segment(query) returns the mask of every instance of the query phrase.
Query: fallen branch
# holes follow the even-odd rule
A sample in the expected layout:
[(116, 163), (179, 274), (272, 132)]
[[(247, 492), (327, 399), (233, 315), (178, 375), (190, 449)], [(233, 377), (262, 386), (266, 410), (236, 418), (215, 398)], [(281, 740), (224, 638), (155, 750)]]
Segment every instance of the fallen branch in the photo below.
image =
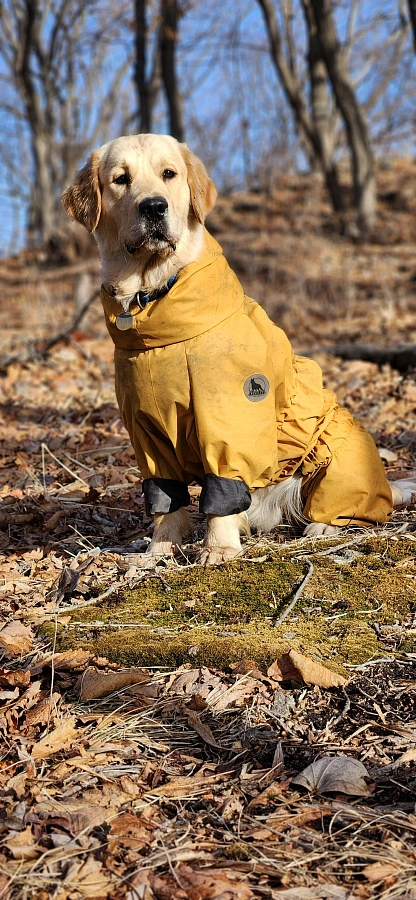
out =
[(322, 352), (348, 360), (360, 360), (374, 363), (380, 366), (388, 364), (393, 368), (400, 372), (407, 372), (408, 370), (416, 368), (416, 343), (408, 343), (410, 344), (395, 345), (388, 347), (379, 347), (367, 344), (340, 344), (330, 347), (326, 347), (314, 348), (306, 353), (306, 355)]
[(82, 307), (74, 316), (68, 326), (57, 333), (46, 341), (40, 342), (30, 341), (26, 343), (21, 352), (2, 359), (0, 357), (0, 370), (3, 372), (12, 364), (16, 362), (25, 363), (29, 361), (45, 357), (54, 346), (62, 341), (68, 341), (71, 335), (77, 328), (92, 304), (96, 300), (100, 293), (100, 289), (96, 289)]

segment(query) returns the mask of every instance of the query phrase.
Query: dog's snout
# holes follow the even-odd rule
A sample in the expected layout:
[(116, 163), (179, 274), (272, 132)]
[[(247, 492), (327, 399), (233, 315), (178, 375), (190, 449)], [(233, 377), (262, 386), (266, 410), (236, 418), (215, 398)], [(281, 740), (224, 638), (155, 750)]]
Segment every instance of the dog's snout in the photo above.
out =
[(168, 202), (164, 197), (160, 196), (149, 197), (142, 200), (139, 204), (139, 211), (141, 215), (151, 220), (155, 220), (156, 221), (163, 218), (168, 208)]

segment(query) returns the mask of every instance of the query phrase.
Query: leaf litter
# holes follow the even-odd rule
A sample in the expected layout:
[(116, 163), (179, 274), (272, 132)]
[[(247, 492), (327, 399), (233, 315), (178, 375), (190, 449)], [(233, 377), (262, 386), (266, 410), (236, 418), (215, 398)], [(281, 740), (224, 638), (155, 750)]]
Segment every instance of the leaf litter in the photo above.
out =
[[(251, 900), (351, 900), (416, 898), (416, 728), (415, 723), (416, 655), (403, 649), (401, 621), (378, 625), (382, 657), (348, 669), (347, 678), (293, 647), (265, 668), (254, 656), (232, 660), (227, 670), (187, 662), (173, 669), (121, 666), (80, 647), (59, 652), (37, 630), (46, 621), (56, 629), (77, 609), (135, 588), (143, 577), (124, 551), (128, 544), (144, 550), (151, 534), (139, 489), (141, 479), (115, 403), (110, 342), (105, 336), (97, 303), (91, 305), (80, 329), (42, 354), (8, 364), (1, 380), (3, 411), (0, 487), (1, 729), (0, 895), (3, 900), (79, 900), (90, 897), (133, 900)], [(390, 252), (389, 271), (380, 272), (383, 255), (376, 241), (359, 247), (333, 242), (305, 216), (305, 246), (281, 230), (285, 205), (293, 206), (293, 191), (288, 183), (267, 213), (287, 256), (278, 318), (302, 350), (356, 337), (390, 343), (413, 335), (411, 270), (406, 228), (398, 215), (397, 234)], [(402, 477), (416, 468), (416, 397), (411, 374), (362, 361), (341, 361), (321, 351), (317, 354), (326, 382), (373, 433), (391, 477)], [(0, 310), (4, 336), (12, 353), (29, 339), (40, 347), (49, 336), (51, 305), (57, 328), (64, 326), (78, 268), (44, 274), (23, 259), (12, 265), (14, 318)], [(221, 201), (213, 226), (244, 275), (246, 288), (273, 312), (273, 302), (247, 263), (236, 233), (226, 233), (226, 220), (238, 216), (238, 199)], [(396, 540), (407, 540), (409, 551), (397, 562), (410, 595), (414, 590), (414, 511), (399, 512), (386, 536), (386, 555)], [(300, 560), (333, 552), (328, 541), (298, 542), (291, 531), (276, 532), (276, 547), (285, 542)], [(268, 251), (267, 225), (256, 212), (246, 214), (247, 228), (260, 228), (256, 266)], [(336, 543), (339, 561), (348, 566), (360, 550), (360, 537)], [(337, 313), (324, 320), (317, 306), (322, 288), (329, 299), (338, 291)], [(387, 279), (401, 315), (386, 307)], [(192, 547), (172, 567), (192, 565)], [(305, 281), (297, 279), (299, 252), (305, 260)], [(297, 281), (292, 306), (284, 290)], [(343, 308), (342, 285), (348, 270), (349, 285)], [(260, 571), (262, 556), (246, 559)], [(84, 264), (98, 277), (95, 259)], [(33, 301), (28, 309), (26, 294), (29, 281)], [(381, 302), (376, 277), (384, 278)], [(202, 527), (196, 511), (192, 512), (195, 529)], [(170, 587), (161, 569), (154, 575)], [(259, 552), (274, 550), (271, 540)], [(293, 618), (284, 623), (290, 636)]]

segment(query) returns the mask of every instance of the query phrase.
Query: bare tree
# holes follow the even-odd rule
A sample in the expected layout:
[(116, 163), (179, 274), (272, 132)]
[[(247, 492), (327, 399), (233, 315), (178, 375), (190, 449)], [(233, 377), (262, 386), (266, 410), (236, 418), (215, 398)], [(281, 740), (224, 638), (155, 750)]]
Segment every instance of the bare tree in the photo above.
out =
[(408, 5), (411, 25), (412, 29), (413, 37), (413, 42), (415, 51), (416, 53), (416, 0), (408, 0)]
[(182, 102), (178, 84), (178, 79), (176, 61), (176, 49), (178, 37), (179, 6), (177, 0), (162, 0), (161, 7), (161, 66), (163, 83), (168, 107), (170, 133), (179, 141), (184, 141), (184, 132)]
[(134, 75), (139, 104), (138, 121), (139, 131), (146, 133), (152, 132), (154, 109), (160, 85), (160, 25), (156, 26), (154, 22), (151, 29), (148, 19), (149, 15), (149, 5), (148, 0), (135, 0), (135, 62)]
[(348, 71), (346, 58), (339, 42), (334, 21), (332, 0), (311, 0), (315, 20), (317, 41), (328, 73), (337, 103), (345, 125), (352, 162), (354, 193), (354, 205), (358, 212), (358, 224), (361, 231), (368, 230), (374, 224), (375, 208), (375, 186), (373, 153), (365, 116), (356, 96)]
[(160, 0), (159, 7), (152, 8), (148, 0), (135, 0), (135, 46), (136, 50), (135, 79), (139, 104), (138, 122), (140, 132), (152, 132), (156, 104), (161, 86), (166, 100), (168, 112), (169, 132), (180, 141), (184, 141), (184, 134), (182, 100), (179, 89), (176, 56), (180, 10), (177, 0)]
[(19, 168), (20, 196), (24, 196), (27, 207), (26, 236), (28, 244), (53, 242), (66, 225), (60, 202), (60, 194), (90, 147), (107, 135), (110, 123), (119, 110), (123, 79), (132, 59), (124, 52), (108, 74), (108, 55), (117, 43), (122, 41), (124, 12), (121, 4), (106, 5), (97, 0), (4, 0), (0, 5), (1, 36), (0, 41), (0, 111), (6, 112), (12, 124), (7, 133), (0, 134), (0, 155), (12, 181), (16, 184)]

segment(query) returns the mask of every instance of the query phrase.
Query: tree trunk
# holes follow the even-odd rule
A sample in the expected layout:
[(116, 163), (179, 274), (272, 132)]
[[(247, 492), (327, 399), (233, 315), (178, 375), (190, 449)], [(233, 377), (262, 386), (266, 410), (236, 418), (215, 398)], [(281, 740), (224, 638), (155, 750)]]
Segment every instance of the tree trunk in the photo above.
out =
[(317, 157), (314, 139), (312, 123), (300, 91), (300, 86), (296, 81), (294, 75), (285, 58), (282, 48), (282, 44), (272, 0), (257, 0), (263, 13), (270, 49), (271, 57), (284, 92), (294, 114), (296, 123), (310, 161)]
[(150, 95), (149, 84), (146, 71), (147, 63), (147, 48), (148, 40), (147, 33), (146, 12), (147, 0), (135, 0), (135, 46), (136, 50), (135, 73), (135, 80), (139, 103), (139, 129), (141, 132), (148, 133), (152, 131), (152, 107)]
[(365, 119), (351, 84), (344, 55), (338, 41), (333, 14), (333, 0), (311, 0), (315, 18), (316, 28), (320, 51), (325, 63), (339, 109), (345, 124), (352, 160), (354, 191), (354, 205), (358, 211), (358, 226), (361, 232), (367, 231), (374, 224), (375, 212), (375, 184), (373, 155)]
[(315, 20), (310, 0), (301, 0), (305, 16), (308, 32), (308, 60), (312, 114), (316, 138), (319, 149), (319, 159), (334, 211), (339, 212), (344, 209), (344, 204), (338, 178), (337, 168), (334, 160), (335, 140), (336, 133), (330, 107), (327, 86), (327, 70), (321, 55), (317, 34)]
[(179, 13), (177, 0), (162, 0), (161, 11), (162, 18), (161, 31), (161, 72), (168, 106), (170, 134), (180, 141), (184, 141), (184, 132), (182, 102), (178, 86), (176, 64), (176, 48), (178, 36), (178, 23)]
[(411, 24), (412, 28), (413, 36), (413, 41), (415, 53), (416, 53), (416, 0), (408, 0), (408, 4)]
[(56, 208), (53, 171), (50, 164), (49, 147), (49, 131), (46, 118), (47, 114), (42, 106), (37, 88), (32, 76), (31, 59), (37, 40), (37, 22), (39, 10), (37, 0), (26, 0), (21, 25), (21, 54), (17, 64), (17, 73), (22, 85), (27, 117), (31, 127), (32, 136), (31, 147), (34, 170), (31, 207), (28, 219), (28, 244), (42, 243), (46, 244), (56, 231)]

